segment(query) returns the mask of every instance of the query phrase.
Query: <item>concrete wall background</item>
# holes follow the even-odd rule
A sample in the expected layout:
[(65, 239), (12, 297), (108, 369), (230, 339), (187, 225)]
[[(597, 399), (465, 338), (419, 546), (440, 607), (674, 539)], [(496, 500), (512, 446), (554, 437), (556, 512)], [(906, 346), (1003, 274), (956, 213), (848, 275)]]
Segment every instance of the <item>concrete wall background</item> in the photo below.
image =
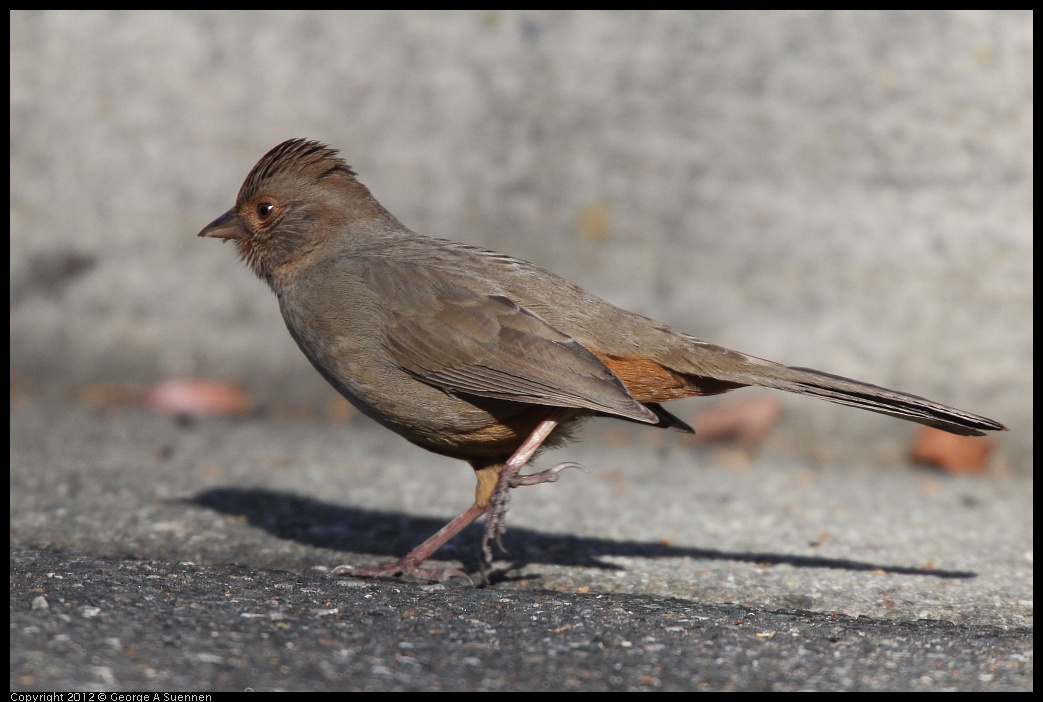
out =
[[(416, 231), (482, 245), (535, 261), (622, 305), (714, 342), (791, 364), (816, 367), (925, 395), (1000, 419), (1016, 430), (1002, 439), (1011, 455), (1028, 460), (1032, 443), (1033, 14), (1026, 12), (586, 12), (140, 13), (18, 12), (11, 17), (11, 376), (40, 384), (145, 383), (174, 376), (215, 376), (242, 380), (260, 402), (325, 402), (332, 394), (292, 344), (269, 291), (235, 260), (233, 249), (194, 237), (200, 228), (231, 205), (245, 173), (266, 150), (287, 137), (308, 136), (337, 146), (382, 203)], [(811, 402), (800, 405), (829, 427), (888, 421)]]

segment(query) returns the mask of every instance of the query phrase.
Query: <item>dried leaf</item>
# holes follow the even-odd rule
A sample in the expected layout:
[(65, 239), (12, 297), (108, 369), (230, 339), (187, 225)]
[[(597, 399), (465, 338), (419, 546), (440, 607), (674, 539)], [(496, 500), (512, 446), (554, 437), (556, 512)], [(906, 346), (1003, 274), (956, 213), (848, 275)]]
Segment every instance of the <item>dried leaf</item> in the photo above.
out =
[(985, 472), (988, 468), (990, 459), (995, 449), (995, 441), (985, 437), (972, 437), (956, 435), (930, 427), (922, 427), (910, 449), (910, 458), (914, 463), (934, 466), (948, 472), (959, 473), (972, 473)]
[(202, 379), (179, 379), (166, 381), (158, 384), (148, 394), (146, 403), (152, 410), (184, 416), (200, 417), (205, 416), (244, 416), (251, 410), (251, 402), (247, 394), (239, 385), (226, 381)]

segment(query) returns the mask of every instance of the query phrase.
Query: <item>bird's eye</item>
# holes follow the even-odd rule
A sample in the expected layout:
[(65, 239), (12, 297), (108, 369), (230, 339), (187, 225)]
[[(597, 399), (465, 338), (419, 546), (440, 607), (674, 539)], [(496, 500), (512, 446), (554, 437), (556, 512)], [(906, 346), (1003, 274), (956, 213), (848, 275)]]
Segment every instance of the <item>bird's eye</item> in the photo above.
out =
[(256, 205), (256, 213), (260, 222), (267, 222), (273, 215), (275, 211), (275, 205), (269, 202), (261, 202)]

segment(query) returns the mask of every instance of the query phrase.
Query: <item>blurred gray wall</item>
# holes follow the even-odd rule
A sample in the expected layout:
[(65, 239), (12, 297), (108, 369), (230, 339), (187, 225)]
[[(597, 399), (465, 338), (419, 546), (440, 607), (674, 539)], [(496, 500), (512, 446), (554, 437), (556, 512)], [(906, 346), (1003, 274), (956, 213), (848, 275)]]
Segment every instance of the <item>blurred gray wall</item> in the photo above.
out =
[[(617, 303), (709, 340), (783, 362), (814, 367), (908, 390), (998, 418), (1016, 430), (1002, 439), (1012, 456), (1028, 457), (1031, 447), (1032, 322), (1033, 16), (1030, 12), (551, 12), (141, 13), (15, 12), (11, 17), (11, 376), (37, 384), (144, 383), (179, 375), (240, 379), (261, 402), (322, 403), (331, 396), (284, 330), (273, 296), (236, 259), (234, 248), (194, 237), (201, 227), (231, 206), (242, 179), (264, 151), (285, 138), (305, 135), (337, 146), (385, 206), (416, 231), (494, 248), (542, 264)], [(881, 420), (808, 402), (800, 410), (840, 424)]]

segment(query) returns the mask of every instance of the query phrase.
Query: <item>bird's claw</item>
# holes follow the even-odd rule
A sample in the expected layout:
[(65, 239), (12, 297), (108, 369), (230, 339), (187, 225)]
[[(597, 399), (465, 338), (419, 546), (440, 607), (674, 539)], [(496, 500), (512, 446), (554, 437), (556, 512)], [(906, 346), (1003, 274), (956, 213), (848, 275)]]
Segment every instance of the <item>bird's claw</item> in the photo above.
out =
[(580, 463), (568, 461), (558, 464), (546, 470), (524, 475), (516, 474), (512, 475), (505, 471), (501, 472), (497, 485), (490, 498), (489, 506), (485, 518), (485, 528), (482, 543), (481, 575), (483, 581), (487, 582), (486, 567), (491, 566), (493, 559), (492, 544), (495, 543), (502, 553), (506, 551), (502, 541), (502, 536), (506, 530), (506, 514), (508, 510), (510, 490), (517, 487), (557, 482), (560, 473), (569, 468), (578, 468), (586, 472), (585, 468)]
[(569, 468), (578, 468), (584, 472), (588, 472), (586, 468), (577, 462), (567, 461), (558, 464), (548, 469), (535, 473), (524, 475), (516, 475), (507, 479), (507, 484), (509, 488), (555, 482), (559, 479), (558, 474), (563, 471)]
[(423, 568), (400, 561), (382, 566), (367, 567), (344, 564), (335, 568), (331, 572), (336, 577), (377, 578), (399, 578), (409, 580), (424, 580), (438, 582), (445, 582), (455, 578), (461, 578), (468, 584), (474, 586), (474, 581), (465, 572), (456, 568)]

